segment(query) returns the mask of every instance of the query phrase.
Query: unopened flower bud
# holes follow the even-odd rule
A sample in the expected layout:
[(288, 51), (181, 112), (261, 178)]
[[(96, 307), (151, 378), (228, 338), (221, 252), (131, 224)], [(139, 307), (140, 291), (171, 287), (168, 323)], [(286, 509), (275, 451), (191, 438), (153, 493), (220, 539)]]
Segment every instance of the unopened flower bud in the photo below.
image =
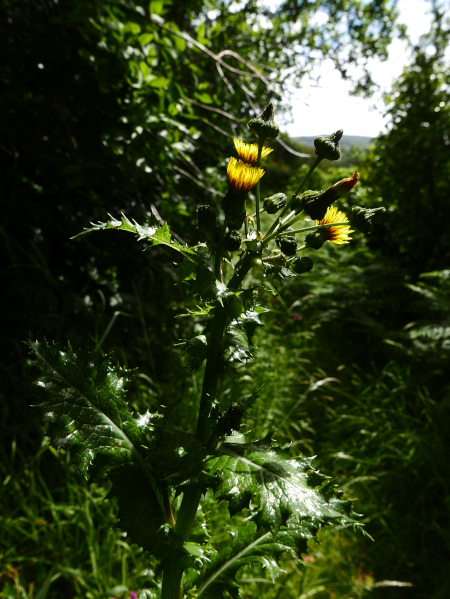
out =
[(212, 240), (215, 244), (219, 244), (220, 243), (221, 233), (221, 228), (220, 226), (216, 226), (212, 231)]
[(322, 220), (324, 217), (328, 209), (336, 199), (348, 192), (355, 186), (359, 177), (359, 173), (355, 171), (351, 177), (342, 179), (331, 187), (326, 190), (318, 192), (306, 191), (299, 198), (299, 205), (306, 213), (311, 218), (317, 220)]
[(288, 256), (294, 256), (297, 250), (298, 244), (295, 238), (296, 237), (292, 235), (288, 235), (276, 240), (277, 245), (278, 245), (283, 253)]
[(316, 250), (320, 249), (323, 245), (326, 239), (326, 237), (321, 230), (317, 230), (310, 233), (305, 237), (305, 243), (306, 247)]
[(240, 248), (242, 239), (237, 230), (229, 230), (224, 237), (223, 242), (223, 247), (227, 250), (231, 252), (238, 251)]
[(285, 206), (287, 202), (287, 196), (283, 193), (277, 193), (263, 200), (263, 206), (265, 211), (269, 214), (274, 214), (280, 210)]
[(328, 207), (333, 203), (333, 199), (329, 197), (327, 199), (325, 191), (307, 191), (303, 193), (293, 202), (295, 205), (293, 209), (298, 213), (304, 210), (309, 217), (318, 220), (322, 219), (324, 216)]
[(315, 152), (318, 157), (322, 159), (327, 159), (331, 161), (339, 159), (341, 155), (341, 151), (339, 146), (339, 142), (343, 134), (343, 130), (339, 130), (331, 135), (327, 136), (319, 136), (314, 140)]
[(247, 215), (246, 210), (244, 204), (230, 204), (227, 211), (225, 213), (226, 217), (226, 221), (229, 229), (238, 230), (243, 226), (245, 220)]
[(253, 257), (251, 260), (251, 266), (254, 267), (255, 267), (263, 273), (265, 273), (265, 268), (263, 263), (260, 257)]
[(292, 265), (292, 270), (297, 274), (302, 274), (311, 271), (313, 267), (313, 261), (308, 257), (303, 257), (295, 260)]
[(356, 227), (361, 232), (366, 234), (372, 232), (373, 228), (382, 216), (386, 211), (385, 207), (380, 207), (372, 209), (367, 209), (359, 206), (355, 206), (352, 210), (351, 225)]
[(211, 206), (207, 205), (203, 205), (198, 208), (197, 213), (198, 225), (198, 229), (210, 236), (216, 225), (216, 213), (215, 209)]
[(257, 117), (250, 120), (247, 125), (250, 131), (258, 136), (262, 140), (270, 138), (275, 139), (279, 134), (280, 130), (274, 120), (273, 104), (269, 103), (262, 113), (262, 114)]

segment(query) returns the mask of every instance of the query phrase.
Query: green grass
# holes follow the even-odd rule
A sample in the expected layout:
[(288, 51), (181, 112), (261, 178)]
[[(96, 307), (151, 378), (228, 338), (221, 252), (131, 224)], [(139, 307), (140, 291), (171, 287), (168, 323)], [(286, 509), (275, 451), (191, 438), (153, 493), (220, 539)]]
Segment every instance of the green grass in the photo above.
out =
[(45, 439), (41, 444), (35, 444), (33, 453), (17, 444), (1, 449), (2, 498), (2, 514), (0, 528), (0, 585), (2, 597), (36, 599), (78, 598), (98, 599), (106, 597), (129, 597), (129, 590), (152, 587), (153, 570), (149, 558), (139, 549), (130, 546), (120, 530), (111, 527), (115, 520), (116, 507), (113, 501), (104, 499), (108, 491), (100, 485), (87, 483), (70, 465), (70, 454), (48, 449)]
[[(398, 361), (390, 358), (390, 346), (383, 345), (383, 334), (389, 318), (392, 335), (399, 329), (395, 303), (403, 300), (391, 298), (391, 311), (377, 322), (366, 315), (381, 309), (377, 293), (367, 296), (365, 284), (355, 285), (351, 278), (359, 276), (357, 256), (353, 255), (353, 263), (343, 269), (336, 268), (337, 257), (330, 253), (328, 263), (320, 263), (320, 275), (306, 288), (297, 285), (297, 300), (293, 288), (280, 289), (277, 302), (268, 293), (266, 302), (274, 311), (267, 319), (267, 329), (260, 335), (258, 361), (245, 369), (243, 380), (249, 388), (262, 387), (255, 409), (256, 418), (248, 418), (247, 424), (258, 438), (274, 430), (280, 443), (292, 442), (292, 452), (318, 456), (315, 467), (336, 480), (347, 496), (355, 498), (355, 507), (373, 540), (352, 531), (327, 532), (319, 546), (311, 548), (309, 554), (313, 559), (302, 568), (289, 560), (286, 578), (273, 589), (261, 583), (248, 596), (297, 598), (317, 595), (320, 599), (360, 597), (407, 598), (411, 597), (441, 599), (450, 596), (450, 579), (448, 572), (450, 513), (450, 467), (448, 461), (450, 404), (447, 387), (440, 384), (439, 371), (413, 361), (407, 351), (400, 352)], [(408, 339), (398, 333), (399, 344), (408, 349)], [(362, 348), (357, 341), (362, 339), (366, 345)]]

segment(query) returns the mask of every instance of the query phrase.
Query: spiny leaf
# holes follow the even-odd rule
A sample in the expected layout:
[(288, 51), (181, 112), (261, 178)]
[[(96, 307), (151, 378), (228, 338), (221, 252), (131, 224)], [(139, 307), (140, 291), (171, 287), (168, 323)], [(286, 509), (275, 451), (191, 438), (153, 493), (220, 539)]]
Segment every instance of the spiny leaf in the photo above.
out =
[[(177, 560), (182, 560), (185, 567), (202, 567), (204, 563), (202, 556), (194, 552), (192, 547), (187, 547), (181, 538), (166, 521), (162, 513), (156, 496), (151, 486), (146, 478), (142, 476), (142, 472), (136, 464), (126, 464), (112, 471), (109, 477), (112, 482), (112, 488), (107, 497), (117, 497), (119, 506), (118, 519), (120, 528), (127, 532), (129, 540), (156, 554), (164, 562), (173, 563)], [(206, 541), (207, 533), (204, 522), (196, 522), (194, 540)], [(169, 499), (166, 493), (167, 504)]]
[(311, 532), (307, 527), (303, 528), (299, 525), (291, 522), (274, 537), (271, 532), (262, 533), (254, 522), (236, 523), (233, 520), (230, 529), (231, 539), (221, 551), (209, 554), (210, 563), (198, 573), (190, 572), (187, 577), (186, 587), (190, 588), (195, 585), (197, 589), (197, 597), (211, 598), (218, 599), (226, 591), (233, 597), (240, 597), (238, 585), (235, 580), (236, 575), (241, 567), (253, 563), (258, 563), (267, 570), (272, 582), (283, 572), (277, 561), (284, 552), (290, 552), (295, 556), (300, 557), (300, 553), (307, 550), (307, 540), (312, 536)]
[(242, 443), (242, 438), (235, 436), (240, 442), (222, 444), (219, 449), (221, 456), (211, 458), (205, 466), (208, 472), (219, 477), (221, 481), (216, 490), (216, 498), (229, 501), (229, 510), (232, 515), (250, 506), (254, 513), (254, 517), (259, 526), (277, 533), (281, 526), (286, 526), (288, 519), (293, 517), (304, 526), (308, 522), (313, 530), (325, 522), (338, 521), (345, 524), (355, 522), (350, 516), (348, 502), (341, 501), (335, 497), (334, 488), (312, 488), (317, 482), (317, 477), (311, 477), (311, 458), (290, 458), (287, 453), (276, 447), (270, 447), (270, 436), (255, 443)]
[[(199, 441), (198, 437), (188, 432), (181, 429), (172, 423), (166, 421), (162, 421), (154, 426), (154, 435), (153, 444), (151, 448), (151, 455), (152, 459), (155, 463), (155, 467), (159, 478), (168, 482), (173, 486), (181, 484), (193, 477), (197, 476), (202, 470), (204, 458), (212, 452)], [(184, 450), (180, 454), (180, 449)]]
[(186, 341), (185, 349), (183, 354), (188, 355), (189, 366), (191, 370), (196, 370), (201, 367), (202, 363), (206, 359), (207, 355), (207, 337), (203, 334)]
[(161, 558), (161, 553), (170, 552), (171, 547), (181, 552), (182, 540), (177, 536), (169, 534), (164, 528), (166, 521), (157, 498), (149, 481), (143, 474), (139, 464), (127, 464), (111, 471), (108, 476), (112, 482), (112, 488), (107, 497), (114, 497), (118, 498), (119, 510), (118, 515), (120, 527), (126, 532), (131, 541), (150, 551), (156, 551)]
[(73, 237), (74, 239), (92, 232), (109, 229), (123, 230), (134, 233), (138, 236), (139, 240), (145, 239), (151, 241), (153, 245), (166, 245), (177, 251), (189, 260), (197, 264), (202, 262), (201, 256), (187, 246), (182, 245), (172, 238), (168, 224), (166, 223), (161, 227), (152, 226), (151, 224), (140, 225), (135, 221), (131, 222), (123, 213), (120, 221), (109, 215), (110, 220), (106, 222), (100, 222), (96, 224), (92, 223), (93, 227), (85, 229), (80, 233)]
[(226, 295), (227, 291), (226, 286), (215, 278), (214, 273), (205, 266), (201, 264), (196, 269), (195, 280), (192, 280), (190, 286), (190, 293), (193, 295), (197, 295), (206, 300), (213, 300)]
[(237, 321), (237, 326), (241, 327), (245, 330), (247, 337), (249, 345), (251, 346), (253, 342), (253, 336), (257, 327), (264, 326), (260, 318), (260, 311), (252, 310), (248, 310), (243, 313)]
[(227, 329), (224, 344), (225, 349), (224, 354), (225, 359), (228, 364), (244, 363), (253, 358), (252, 348), (253, 337), (256, 327), (263, 325), (260, 319), (260, 313), (252, 310), (247, 310), (231, 322)]
[(164, 514), (165, 510), (161, 493), (154, 477), (141, 455), (141, 443), (145, 442), (145, 436), (149, 430), (151, 417), (149, 413), (137, 418), (133, 417), (124, 399), (125, 371), (111, 367), (107, 356), (92, 353), (87, 350), (73, 351), (69, 343), (67, 351), (61, 351), (57, 345), (30, 341), (29, 345), (35, 357), (34, 364), (40, 369), (40, 375), (34, 383), (43, 392), (44, 400), (38, 406), (44, 419), (49, 422), (49, 433), (52, 442), (57, 448), (70, 447), (75, 463), (85, 476), (96, 477), (122, 465), (137, 464), (143, 478), (149, 483)]

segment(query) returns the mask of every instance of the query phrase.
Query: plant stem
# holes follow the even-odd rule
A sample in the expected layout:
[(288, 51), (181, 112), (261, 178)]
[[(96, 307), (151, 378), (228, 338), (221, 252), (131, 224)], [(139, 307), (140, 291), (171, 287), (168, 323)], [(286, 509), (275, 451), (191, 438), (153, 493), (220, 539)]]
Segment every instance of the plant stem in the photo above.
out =
[(222, 281), (222, 256), (221, 254), (222, 244), (227, 224), (226, 218), (221, 227), (220, 233), (219, 246), (215, 256), (215, 274), (216, 278)]
[[(205, 369), (197, 427), (197, 435), (200, 441), (206, 445), (216, 424), (210, 419), (211, 406), (216, 395), (220, 360), (222, 355), (224, 334), (227, 314), (226, 309), (218, 301), (215, 307), (208, 347), (208, 353)], [(193, 490), (185, 492), (177, 519), (175, 531), (184, 541), (188, 540), (197, 511), (202, 491), (194, 488)], [(180, 586), (183, 568), (174, 568), (164, 572), (162, 586), (162, 599), (179, 599)]]
[(234, 274), (228, 283), (228, 288), (232, 290), (238, 289), (242, 281), (250, 269), (251, 267), (252, 253), (251, 255), (248, 251), (242, 258), (240, 262), (237, 266), (236, 270)]
[(201, 399), (197, 427), (197, 436), (203, 444), (207, 444), (213, 428), (210, 421), (210, 409), (216, 394), (218, 379), (219, 363), (221, 358), (223, 347), (223, 340), (227, 313), (225, 308), (217, 301), (212, 321), (210, 337), (207, 350), (207, 358), (204, 375)]
[[(261, 232), (260, 213), (260, 181), (257, 182), (256, 189), (256, 222), (257, 232)], [(258, 168), (260, 167), (262, 150), (264, 142), (264, 139), (258, 137), (258, 153), (256, 167)]]
[[(302, 218), (303, 218), (303, 215), (304, 211), (303, 210), (291, 220), (285, 224), (279, 227), (276, 231), (265, 237), (264, 242), (266, 244), (272, 239), (275, 237), (279, 237), (282, 233), (286, 231), (295, 223)], [(283, 233), (285, 234), (289, 234), (291, 233)]]
[[(208, 348), (197, 427), (197, 435), (200, 441), (206, 445), (210, 438), (216, 424), (210, 416), (211, 407), (216, 395), (219, 375), (219, 367), (222, 356), (224, 336), (228, 311), (217, 301), (214, 311)], [(177, 518), (175, 531), (184, 541), (188, 540), (197, 511), (201, 496), (201, 490), (193, 488), (193, 490), (185, 492)], [(163, 575), (161, 599), (179, 599), (181, 580), (184, 569), (176, 563), (174, 567), (164, 571)], [(252, 256), (247, 253), (243, 258), (240, 266), (228, 284), (229, 289), (237, 289), (250, 268)]]
[(292, 235), (298, 233), (302, 233), (308, 231), (324, 228), (327, 228), (337, 226), (347, 226), (350, 224), (348, 220), (344, 222), (330, 223), (308, 227), (298, 229), (290, 231), (281, 231), (277, 232), (277, 237), (288, 235)]
[(295, 198), (312, 173), (321, 161), (323, 159), (318, 156), (310, 168), (308, 172), (300, 183), (296, 190), (289, 201), (280, 214), (274, 222), (269, 230), (266, 235), (266, 238), (264, 241), (266, 244), (266, 239), (273, 233), (280, 221), (286, 213)]
[(171, 568), (163, 571), (162, 586), (161, 599), (180, 599), (180, 585), (183, 572), (183, 569), (175, 560)]

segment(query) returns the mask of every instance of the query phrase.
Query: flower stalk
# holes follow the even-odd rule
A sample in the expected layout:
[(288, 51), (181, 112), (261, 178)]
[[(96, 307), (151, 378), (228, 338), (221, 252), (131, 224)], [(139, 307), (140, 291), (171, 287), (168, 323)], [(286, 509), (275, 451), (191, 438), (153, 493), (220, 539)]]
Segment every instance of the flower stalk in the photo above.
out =
[[(256, 185), (256, 224), (258, 234), (261, 230), (260, 213), (260, 181), (259, 179)], [(264, 141), (262, 138), (258, 138), (258, 151), (256, 167), (259, 169), (260, 168), (261, 158)]]
[(322, 159), (319, 155), (312, 165), (292, 196), (280, 214), (274, 222), (267, 233), (264, 239), (264, 243), (267, 243), (271, 235), (277, 228), (282, 219), (287, 212), (291, 205), (294, 200), (302, 189), (305, 184), (317, 166), (318, 166)]

